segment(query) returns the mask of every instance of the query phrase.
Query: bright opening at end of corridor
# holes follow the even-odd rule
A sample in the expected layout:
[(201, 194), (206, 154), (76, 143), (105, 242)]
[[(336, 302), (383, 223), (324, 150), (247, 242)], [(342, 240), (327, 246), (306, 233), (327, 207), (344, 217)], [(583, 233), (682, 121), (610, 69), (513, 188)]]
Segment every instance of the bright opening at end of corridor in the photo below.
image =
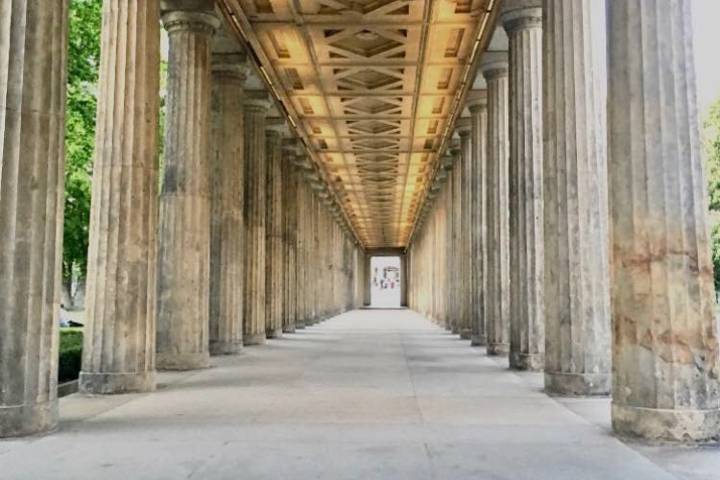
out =
[(371, 258), (371, 307), (376, 308), (401, 308), (401, 264), (400, 257), (396, 256), (387, 257), (385, 256), (376, 256)]

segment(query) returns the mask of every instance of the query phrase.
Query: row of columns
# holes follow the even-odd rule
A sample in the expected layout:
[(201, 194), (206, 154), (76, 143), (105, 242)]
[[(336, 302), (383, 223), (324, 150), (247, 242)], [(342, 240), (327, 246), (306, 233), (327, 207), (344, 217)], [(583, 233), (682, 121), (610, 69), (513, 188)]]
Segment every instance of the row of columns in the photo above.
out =
[[(544, 370), (546, 392), (561, 395), (593, 395), (613, 393), (612, 416), (614, 430), (623, 435), (678, 441), (700, 441), (720, 438), (720, 357), (706, 214), (707, 200), (700, 152), (692, 44), (690, 1), (634, 0), (607, 3), (607, 23), (605, 2), (550, 0), (505, 0), (499, 19), (509, 39), (509, 52), (490, 52), (481, 58), (480, 72), (487, 82), (486, 101), (472, 103), (471, 128), (458, 121), (462, 154), (442, 157), (408, 253), (412, 277), (409, 305), (462, 336), (463, 331), (454, 326), (470, 319), (474, 333), (486, 332), (488, 355), (507, 355), (511, 369)], [(462, 312), (473, 309), (479, 297), (479, 313), (466, 317)], [(458, 234), (471, 238), (471, 256)], [(472, 214), (468, 219), (461, 214), (469, 204)], [(473, 147), (467, 149), (468, 131)], [(469, 274), (463, 265), (474, 265)], [(464, 292), (468, 284), (475, 294)]]
[[(208, 367), (211, 355), (238, 354), (245, 345), (260, 344), (360, 305), (363, 294), (363, 251), (356, 245), (314, 163), (302, 152), (296, 140), (286, 137), (266, 117), (271, 104), (267, 95), (243, 91), (247, 67), (243, 50), (218, 33), (221, 23), (210, 2), (163, 2), (163, 12), (157, 0), (106, 0), (104, 4), (88, 268), (87, 315), (80, 387), (84, 393), (105, 394), (154, 391), (156, 369), (186, 370)], [(52, 429), (57, 423), (57, 371), (60, 262), (62, 253), (63, 145), (68, 1), (0, 0), (8, 35), (0, 35), (0, 58), (9, 71), (0, 76), (1, 120), (4, 141), (0, 141), (0, 291), (0, 437), (30, 434)], [(163, 157), (158, 161), (160, 19), (169, 34), (168, 84)]]

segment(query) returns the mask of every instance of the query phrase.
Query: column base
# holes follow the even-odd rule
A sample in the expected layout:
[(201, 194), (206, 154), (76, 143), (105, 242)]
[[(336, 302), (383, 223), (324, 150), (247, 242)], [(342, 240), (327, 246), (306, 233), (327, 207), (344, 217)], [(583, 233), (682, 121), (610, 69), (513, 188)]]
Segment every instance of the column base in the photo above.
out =
[(155, 370), (151, 371), (141, 372), (106, 373), (98, 372), (87, 372), (81, 371), (79, 377), (79, 391), (86, 394), (108, 395), (117, 394), (150, 392), (155, 390), (156, 386)]
[(266, 331), (266, 338), (271, 339), (279, 338), (282, 337), (283, 332), (282, 328), (276, 328), (278, 329), (274, 329)]
[(295, 325), (291, 326), (288, 326), (283, 328), (282, 332), (284, 333), (289, 334), (295, 333), (296, 327)]
[(509, 364), (511, 369), (529, 371), (542, 371), (544, 368), (544, 354), (540, 353), (530, 354), (525, 354), (517, 352), (511, 352)]
[(468, 329), (462, 329), (460, 332), (460, 338), (464, 340), (471, 340), (472, 336), (472, 331)]
[(509, 344), (505, 343), (488, 343), (487, 348), (487, 355), (492, 356), (509, 356)]
[(471, 346), (477, 347), (480, 346), (485, 346), (487, 342), (486, 343), (486, 339), (485, 335), (472, 335), (471, 338)]
[(235, 355), (240, 353), (242, 349), (242, 341), (235, 342), (221, 341), (210, 341), (209, 347), (210, 355), (214, 356), (227, 355)]
[(720, 409), (702, 410), (659, 409), (619, 405), (613, 402), (611, 415), (613, 430), (619, 435), (653, 441), (664, 441), (688, 443), (701, 442), (707, 442), (720, 440)]
[(253, 334), (245, 335), (243, 339), (243, 343), (245, 346), (258, 345), (262, 345), (266, 343), (266, 336), (263, 332), (262, 334)]
[(304, 321), (296, 321), (295, 325), (295, 329), (297, 330), (306, 328), (306, 325)]
[(183, 354), (165, 353), (157, 353), (156, 362), (156, 366), (158, 370), (173, 370), (180, 371), (201, 369), (208, 368), (210, 364), (209, 352), (205, 352), (201, 353), (187, 353)]
[(610, 373), (576, 373), (548, 372), (546, 371), (544, 377), (545, 392), (551, 395), (568, 396), (591, 396), (608, 395), (611, 388), (611, 377)]
[(451, 329), (451, 333), (455, 335), (459, 335), (460, 334), (460, 330), (457, 326), (453, 325), (452, 324), (450, 331)]
[(58, 402), (56, 398), (52, 400), (44, 403), (15, 406), (0, 406), (0, 438), (27, 436), (46, 432), (54, 430), (57, 426), (58, 420)]

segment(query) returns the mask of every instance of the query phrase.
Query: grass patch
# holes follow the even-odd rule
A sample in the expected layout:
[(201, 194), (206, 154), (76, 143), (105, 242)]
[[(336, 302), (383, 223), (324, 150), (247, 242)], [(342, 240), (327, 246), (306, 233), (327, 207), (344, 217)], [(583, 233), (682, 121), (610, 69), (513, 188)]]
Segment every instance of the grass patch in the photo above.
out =
[(83, 333), (81, 328), (61, 328), (60, 333), (59, 355), (58, 376), (59, 383), (75, 380), (78, 378), (81, 367), (83, 343)]

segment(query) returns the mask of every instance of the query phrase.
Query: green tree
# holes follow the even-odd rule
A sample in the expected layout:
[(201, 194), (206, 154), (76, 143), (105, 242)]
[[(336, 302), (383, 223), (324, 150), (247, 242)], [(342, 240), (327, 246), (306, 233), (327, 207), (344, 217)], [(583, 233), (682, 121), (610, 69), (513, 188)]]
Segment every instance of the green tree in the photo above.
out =
[[(710, 107), (708, 115), (704, 123), (704, 134), (707, 160), (706, 167), (706, 171), (708, 186), (709, 208), (713, 216), (720, 215), (720, 100), (718, 100)], [(712, 247), (712, 256), (714, 267), (715, 290), (720, 291), (720, 223), (713, 226), (711, 235)]]
[(66, 129), (65, 206), (63, 266), (62, 270), (64, 286), (68, 287), (74, 275), (84, 277), (86, 272), (91, 191), (92, 159), (94, 149), (96, 98), (100, 51), (101, 7), (103, 0), (72, 0), (70, 5), (67, 100)]

